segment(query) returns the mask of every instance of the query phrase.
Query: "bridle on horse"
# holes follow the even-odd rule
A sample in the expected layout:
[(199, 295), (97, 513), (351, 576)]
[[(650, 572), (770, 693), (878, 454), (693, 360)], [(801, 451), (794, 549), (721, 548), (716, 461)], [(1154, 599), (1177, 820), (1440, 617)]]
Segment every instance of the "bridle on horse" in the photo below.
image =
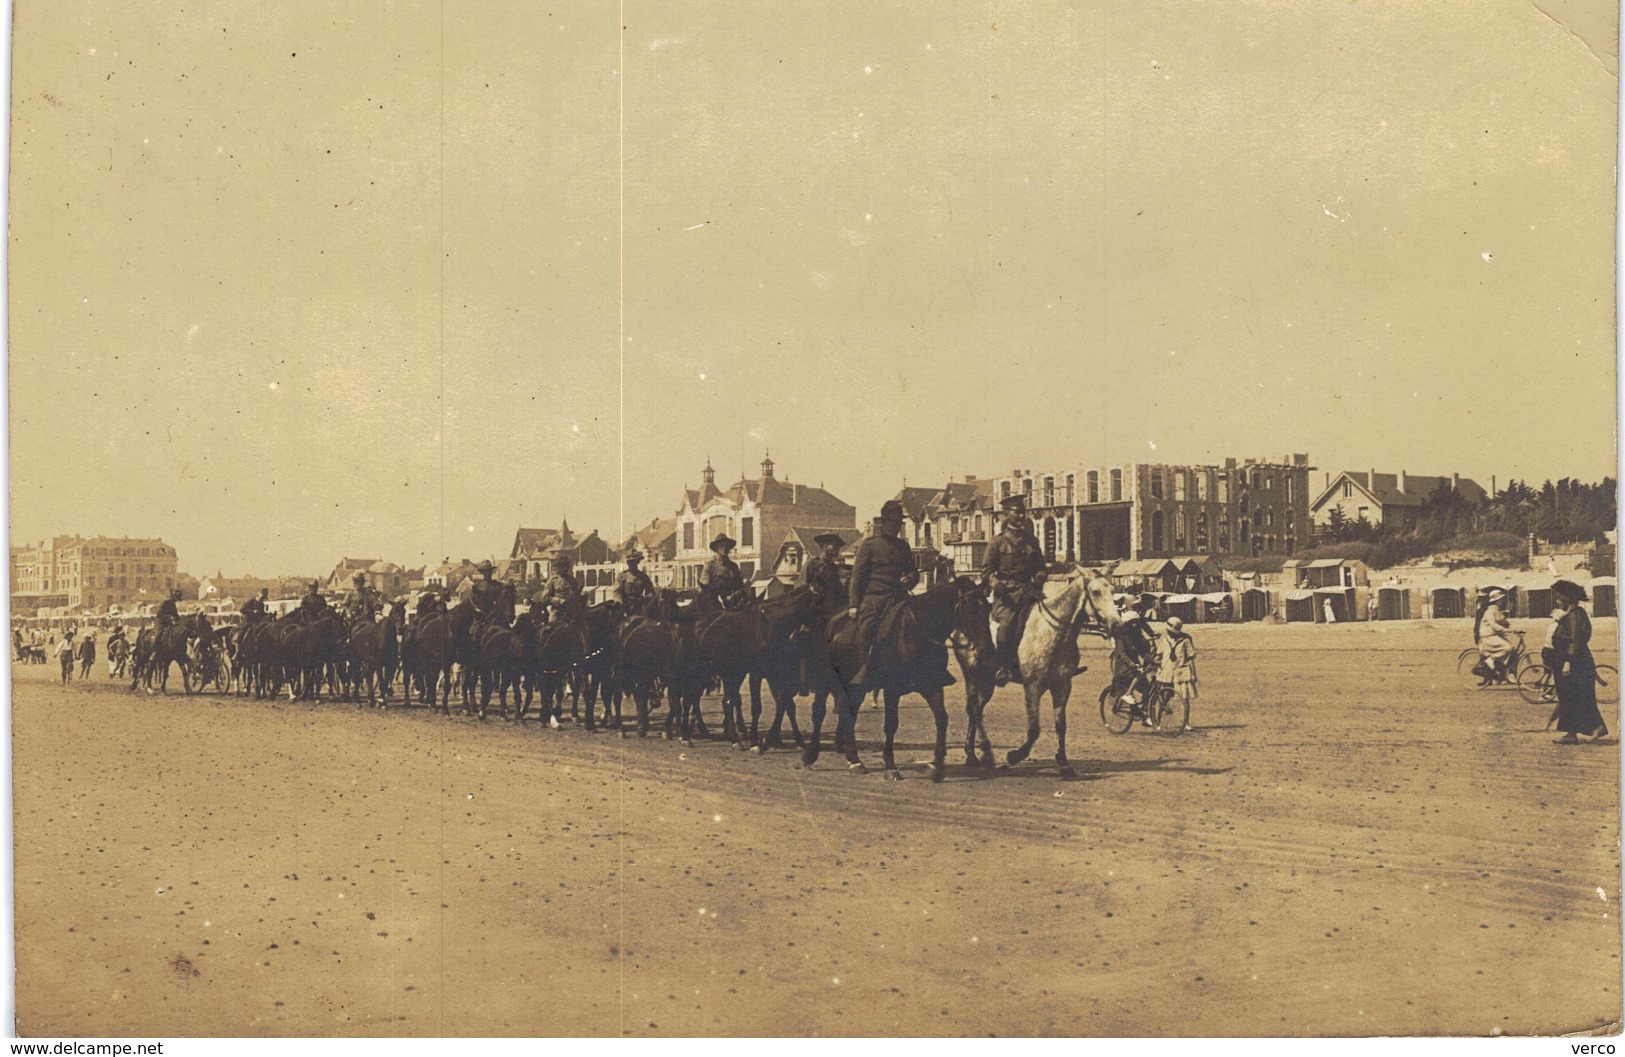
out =
[(1054, 632), (1064, 634), (1090, 634), (1110, 638), (1110, 633), (1096, 612), (1089, 594), (1086, 576), (1081, 569), (1074, 569), (1070, 578), (1079, 582), (1081, 595), (1077, 608), (1070, 617), (1064, 619), (1051, 607), (1048, 599), (1040, 598), (1036, 607)]

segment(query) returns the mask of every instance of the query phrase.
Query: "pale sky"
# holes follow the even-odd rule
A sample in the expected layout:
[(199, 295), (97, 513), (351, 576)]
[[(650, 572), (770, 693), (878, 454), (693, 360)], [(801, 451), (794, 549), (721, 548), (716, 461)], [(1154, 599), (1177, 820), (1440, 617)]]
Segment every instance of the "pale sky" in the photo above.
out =
[(771, 450), (782, 478), (826, 486), (868, 515), (905, 481), (1128, 461), (1198, 462), (1306, 451), (1317, 468), (1597, 479), (1616, 467), (1613, 251), (1618, 19), (1608, 6), (1581, 2), (879, 3), (642, 2), (612, 3), (368, 3), (188, 4), (184, 12), (108, 2), (20, 0), (14, 26), (10, 325), (11, 529), (18, 542), (59, 533), (163, 536), (193, 574), (323, 572), (346, 554), (413, 563), (506, 553), (519, 523), (622, 533), (673, 510), (710, 455), (724, 484)]

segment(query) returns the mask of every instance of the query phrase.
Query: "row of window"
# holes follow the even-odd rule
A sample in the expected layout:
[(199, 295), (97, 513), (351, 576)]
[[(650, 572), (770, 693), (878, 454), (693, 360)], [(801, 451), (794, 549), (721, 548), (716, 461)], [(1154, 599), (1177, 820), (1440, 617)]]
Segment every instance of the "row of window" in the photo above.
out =
[[(703, 536), (698, 536), (696, 522), (684, 521), (682, 528), (682, 547), (686, 552), (709, 546), (710, 542), (723, 533), (734, 535), (733, 518), (727, 515), (716, 515), (705, 519)], [(737, 545), (741, 548), (755, 547), (755, 517), (746, 516), (738, 518), (737, 533)]]
[[(1165, 499), (1169, 490), (1170, 478), (1172, 495), (1177, 502), (1192, 497), (1201, 502), (1213, 497), (1220, 503), (1230, 502), (1231, 479), (1228, 472), (1203, 469), (1174, 469), (1154, 468), (1150, 471), (1149, 490), (1152, 499)], [(1057, 483), (1057, 478), (1048, 475), (1040, 479), (1022, 478), (1021, 489), (1035, 507), (1070, 505), (1074, 502), (1075, 474), (1068, 473)], [(1109, 471), (1103, 493), (1101, 472), (1093, 469), (1085, 473), (1081, 500), (1086, 503), (1119, 502), (1124, 499), (1123, 470), (1115, 468)], [(1259, 470), (1253, 472), (1252, 486), (1267, 492), (1274, 492), (1276, 475)], [(1289, 473), (1283, 475), (1285, 502), (1296, 502), (1295, 477)], [(1012, 495), (1012, 481), (1005, 480), (1000, 483), (1000, 500)]]

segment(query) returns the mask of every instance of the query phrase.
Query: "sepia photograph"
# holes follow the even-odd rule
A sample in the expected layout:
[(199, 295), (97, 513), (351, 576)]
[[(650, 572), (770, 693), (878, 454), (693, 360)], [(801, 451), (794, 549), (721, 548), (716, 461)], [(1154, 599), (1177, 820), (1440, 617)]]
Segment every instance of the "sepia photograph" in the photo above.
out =
[(26, 1039), (763, 1038), (1418, 1039), (1619, 1035), (1622, 979), (1616, 262), (1620, 10), (1615, 0), (1173, 0), (463, 0), (12, 0), (7, 291), (13, 1037)]

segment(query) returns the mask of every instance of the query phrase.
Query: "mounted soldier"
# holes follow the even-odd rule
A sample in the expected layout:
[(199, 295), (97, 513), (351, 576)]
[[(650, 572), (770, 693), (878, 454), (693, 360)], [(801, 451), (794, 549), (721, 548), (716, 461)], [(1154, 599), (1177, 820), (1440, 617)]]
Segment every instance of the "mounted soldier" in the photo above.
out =
[(822, 548), (822, 553), (809, 559), (803, 566), (800, 583), (812, 589), (819, 599), (826, 616), (832, 616), (847, 605), (847, 588), (840, 559), (840, 552), (844, 546), (844, 539), (836, 533), (826, 533), (815, 536), (813, 542)]
[(722, 532), (709, 545), (714, 554), (701, 571), (699, 583), (701, 597), (708, 597), (721, 609), (727, 610), (740, 608), (749, 600), (742, 572), (730, 555), (737, 542)]
[(995, 644), (1000, 666), (995, 681), (1001, 686), (1018, 677), (1017, 651), (1021, 630), (1031, 606), (1042, 599), (1042, 574), (1045, 562), (1041, 547), (1025, 512), (1025, 496), (1016, 493), (1001, 502), (1005, 515), (1001, 532), (988, 547), (982, 566), (983, 579), (992, 590), (992, 615), (997, 627)]
[(243, 626), (245, 627), (262, 622), (266, 619), (268, 608), (267, 604), (269, 593), (269, 588), (262, 588), (258, 596), (250, 599), (242, 605), (241, 613)]
[(856, 549), (852, 574), (847, 589), (849, 613), (856, 623), (856, 636), (860, 668), (852, 681), (852, 685), (867, 685), (870, 681), (869, 664), (879, 628), (890, 610), (901, 603), (919, 582), (919, 574), (912, 548), (901, 537), (905, 513), (900, 502), (891, 499), (882, 505), (880, 516), (874, 522), (877, 532), (859, 542)]
[(489, 559), (481, 562), (477, 568), (482, 578), (474, 582), (470, 596), (470, 602), (474, 609), (476, 626), (502, 622), (499, 610), (502, 597), (502, 585), (494, 581), (493, 576), (495, 569), (494, 565)]
[(644, 615), (655, 597), (656, 591), (651, 579), (641, 567), (643, 556), (638, 551), (630, 551), (626, 557), (627, 568), (619, 574), (614, 589), (615, 598), (623, 607), (627, 615)]
[(349, 615), (354, 620), (366, 623), (374, 623), (382, 603), (379, 593), (368, 582), (364, 572), (356, 572), (353, 577), (354, 593), (349, 602)]
[(432, 589), (424, 589), (419, 594), (416, 604), (416, 611), (412, 624), (413, 628), (419, 626), (431, 616), (444, 610), (439, 594)]
[(179, 623), (178, 602), (182, 596), (179, 588), (170, 590), (168, 597), (159, 605), (156, 614), (156, 624), (161, 629)]
[(549, 624), (569, 619), (580, 607), (581, 593), (573, 574), (573, 562), (568, 556), (560, 555), (552, 562), (552, 571), (548, 581), (534, 606), (545, 613)]
[(302, 598), (298, 611), (298, 618), (300, 623), (307, 626), (319, 620), (329, 612), (329, 604), (320, 592), (320, 581), (311, 581), (307, 594)]

